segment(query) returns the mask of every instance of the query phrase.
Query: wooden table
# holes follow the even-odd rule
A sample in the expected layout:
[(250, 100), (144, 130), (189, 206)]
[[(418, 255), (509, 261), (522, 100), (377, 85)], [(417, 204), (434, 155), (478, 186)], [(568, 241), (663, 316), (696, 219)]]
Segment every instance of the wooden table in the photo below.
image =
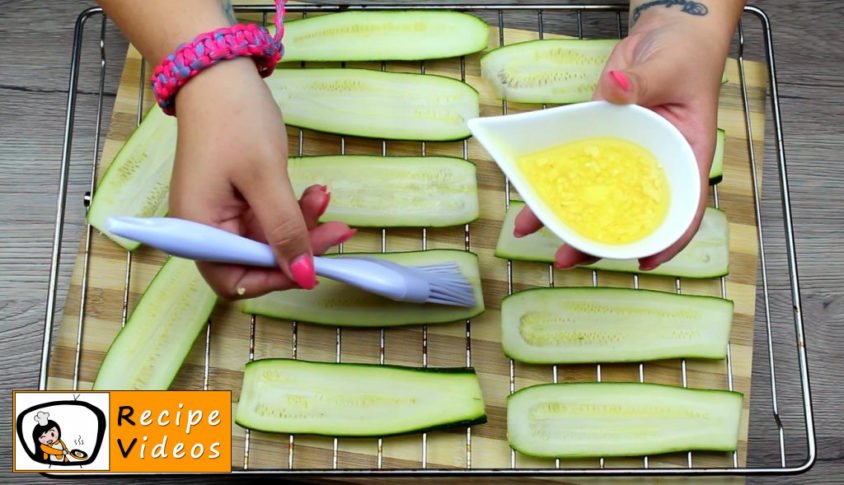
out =
[[(834, 332), (836, 317), (842, 313), (841, 251), (835, 244), (840, 217), (836, 209), (844, 193), (836, 179), (844, 170), (835, 163), (841, 159), (842, 141), (840, 91), (843, 59), (836, 43), (838, 26), (844, 18), (832, 1), (808, 0), (801, 3), (772, 1), (759, 3), (772, 19), (795, 224), (818, 436), (819, 460), (808, 474), (776, 481), (801, 483), (833, 483), (844, 475), (842, 416), (844, 392), (835, 380), (844, 370), (841, 332)], [(43, 327), (43, 316), (54, 224), (56, 193), (67, 92), (68, 66), (73, 23), (78, 13), (93, 2), (62, 2), (46, 7), (34, 1), (6, 2), (2, 18), (5, 48), (0, 53), (0, 113), (3, 121), (0, 125), (0, 197), (6, 210), (0, 214), (0, 316), (0, 366), (4, 391), (37, 387)], [(82, 93), (78, 100), (79, 126), (74, 144), (74, 160), (90, 159), (97, 88), (95, 73), (84, 72), (81, 79)], [(110, 112), (126, 42), (116, 29), (110, 29), (105, 42), (108, 53), (115, 53), (108, 66), (104, 112)], [(10, 391), (0, 400), (0, 435), (10, 436)], [(83, 170), (70, 174), (71, 193), (82, 193), (87, 182)], [(770, 391), (766, 376), (754, 374), (753, 394), (764, 395)], [(757, 454), (778, 455), (778, 444), (774, 440), (757, 443)], [(797, 401), (794, 384), (781, 386), (780, 401)], [(756, 328), (756, 360), (764, 359), (764, 332)], [(10, 470), (10, 441), (3, 441), (2, 472)], [(71, 218), (66, 225), (67, 233), (80, 233), (81, 218)], [(73, 240), (65, 244), (64, 257), (72, 259), (77, 246)], [(756, 401), (753, 413), (768, 413), (769, 403)], [(767, 204), (763, 216), (778, 214), (779, 206)], [(776, 156), (769, 143), (765, 162), (772, 164)], [(772, 289), (785, 282), (771, 280)], [(786, 365), (781, 374), (794, 375)], [(69, 199), (68, 204), (81, 204), (81, 200)], [(37, 476), (26, 476), (32, 481), (44, 479)], [(765, 369), (763, 362), (753, 369)]]

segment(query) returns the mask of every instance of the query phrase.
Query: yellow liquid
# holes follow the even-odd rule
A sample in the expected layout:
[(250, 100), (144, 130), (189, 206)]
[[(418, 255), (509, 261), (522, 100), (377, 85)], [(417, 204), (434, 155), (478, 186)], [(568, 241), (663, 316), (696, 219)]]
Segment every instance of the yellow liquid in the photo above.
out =
[(624, 244), (639, 240), (656, 230), (666, 217), (670, 200), (670, 192), (667, 177), (651, 152), (634, 143), (614, 137), (601, 137), (580, 140), (556, 146), (521, 157), (517, 164), (530, 183), (561, 220), (583, 237), (606, 244)]

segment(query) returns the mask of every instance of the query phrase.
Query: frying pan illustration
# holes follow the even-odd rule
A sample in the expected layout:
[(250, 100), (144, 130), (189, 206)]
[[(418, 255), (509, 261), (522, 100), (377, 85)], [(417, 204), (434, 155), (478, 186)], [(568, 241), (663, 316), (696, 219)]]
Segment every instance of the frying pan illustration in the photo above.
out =
[(79, 460), (83, 460), (87, 458), (89, 456), (88, 453), (80, 449), (74, 449), (69, 451), (68, 456)]

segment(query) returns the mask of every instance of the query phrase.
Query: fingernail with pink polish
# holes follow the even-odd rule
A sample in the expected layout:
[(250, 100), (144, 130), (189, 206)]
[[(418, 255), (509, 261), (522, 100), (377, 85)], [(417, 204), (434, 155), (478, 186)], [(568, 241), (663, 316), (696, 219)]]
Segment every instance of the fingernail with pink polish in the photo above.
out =
[(615, 81), (624, 91), (628, 91), (630, 87), (629, 81), (624, 73), (620, 71), (614, 70), (610, 70), (609, 74)]
[(304, 289), (313, 289), (316, 285), (316, 278), (312, 256), (306, 254), (295, 259), (290, 265), (290, 270), (293, 278), (297, 285)]
[(351, 229), (345, 233), (337, 240), (336, 244), (341, 244), (347, 241), (353, 237), (356, 233), (358, 229)]
[(525, 234), (517, 229), (514, 229), (513, 233), (514, 237), (519, 238), (524, 237), (525, 235)]
[(650, 263), (648, 264), (640, 264), (639, 269), (642, 271), (649, 271), (654, 269), (659, 265), (657, 264)]

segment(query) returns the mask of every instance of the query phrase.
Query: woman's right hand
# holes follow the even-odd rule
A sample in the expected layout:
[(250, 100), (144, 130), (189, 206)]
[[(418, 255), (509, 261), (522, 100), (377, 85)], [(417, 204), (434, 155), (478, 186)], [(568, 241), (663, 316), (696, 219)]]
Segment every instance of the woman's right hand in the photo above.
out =
[(231, 299), (256, 297), (271, 291), (293, 288), (314, 288), (316, 281), (312, 257), (350, 238), (355, 230), (340, 222), (317, 223), (331, 199), (328, 188), (320, 186), (310, 186), (297, 201), (287, 174), (287, 136), (281, 112), (251, 59), (241, 58), (220, 63), (200, 73), (182, 88), (176, 98), (176, 111), (178, 122), (178, 143), (169, 199), (171, 215), (220, 228), (271, 245), (279, 263), (278, 270), (227, 264), (201, 262), (196, 264), (204, 278), (221, 297)]

